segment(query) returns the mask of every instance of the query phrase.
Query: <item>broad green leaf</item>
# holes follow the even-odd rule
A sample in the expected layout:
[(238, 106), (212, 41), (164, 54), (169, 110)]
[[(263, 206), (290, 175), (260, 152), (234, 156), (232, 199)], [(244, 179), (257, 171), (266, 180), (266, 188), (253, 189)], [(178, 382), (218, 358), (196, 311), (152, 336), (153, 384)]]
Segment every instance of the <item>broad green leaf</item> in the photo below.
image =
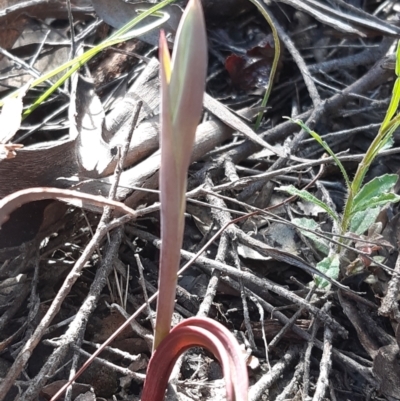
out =
[(290, 194), (291, 195), (295, 195), (301, 198), (306, 201), (316, 204), (327, 212), (331, 218), (337, 222), (339, 222), (338, 216), (336, 214), (330, 207), (320, 200), (305, 190), (300, 190), (291, 185), (288, 186), (282, 186), (276, 189), (277, 190), (286, 192)]
[(350, 223), (349, 231), (356, 234), (360, 235), (367, 231), (370, 226), (375, 222), (381, 209), (379, 206), (374, 208), (370, 208), (366, 210), (355, 213), (352, 217)]
[[(340, 258), (338, 254), (333, 254), (335, 255), (328, 256), (319, 262), (316, 266), (317, 269), (322, 272), (326, 275), (336, 280), (338, 278), (340, 269)], [(326, 287), (331, 284), (326, 280), (319, 277), (315, 277), (315, 281), (318, 286), (322, 288)]]
[(370, 208), (378, 207), (379, 206), (383, 206), (388, 203), (396, 203), (400, 201), (400, 196), (393, 193), (386, 193), (388, 194), (383, 194), (377, 197), (372, 198), (369, 203), (368, 206), (362, 209), (356, 211), (368, 210)]
[[(398, 179), (398, 174), (386, 174), (375, 178), (370, 181), (363, 186), (354, 199), (353, 206), (351, 213), (353, 214), (360, 211), (390, 202), (394, 202), (396, 195), (389, 192), (394, 186)], [(389, 195), (395, 195), (393, 196), (388, 196)]]
[[(312, 232), (303, 230), (300, 229), (301, 233), (312, 241), (317, 250), (318, 250), (326, 256), (329, 252), (329, 246), (328, 241), (322, 238), (316, 234)], [(318, 223), (315, 220), (307, 218), (294, 218), (291, 222), (304, 229), (316, 231), (319, 227)]]
[(302, 120), (294, 120), (290, 118), (289, 119), (289, 120), (297, 124), (317, 141), (329, 154), (334, 160), (337, 165), (341, 171), (346, 183), (347, 187), (349, 188), (351, 184), (348, 176), (346, 171), (344, 167), (340, 161), (336, 156), (329, 146), (316, 132), (311, 130), (306, 126)]

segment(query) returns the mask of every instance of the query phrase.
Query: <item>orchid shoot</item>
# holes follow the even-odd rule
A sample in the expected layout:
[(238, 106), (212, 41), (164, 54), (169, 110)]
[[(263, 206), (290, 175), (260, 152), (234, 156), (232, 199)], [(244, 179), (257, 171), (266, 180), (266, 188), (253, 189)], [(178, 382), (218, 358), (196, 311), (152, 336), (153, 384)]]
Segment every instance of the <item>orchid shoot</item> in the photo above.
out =
[(207, 43), (204, 19), (200, 0), (190, 0), (184, 13), (178, 28), (173, 54), (171, 61), (164, 33), (160, 36), (161, 112), (161, 132), (160, 136), (161, 150), (160, 184), (161, 200), (161, 248), (158, 289), (159, 288), (153, 352), (148, 368), (141, 401), (161, 401), (173, 366), (178, 357), (187, 349), (198, 346), (208, 349), (221, 363), (225, 378), (227, 400), (246, 401), (248, 392), (247, 368), (239, 344), (231, 333), (219, 323), (208, 318), (195, 318), (187, 319), (170, 330), (174, 307), (181, 246), (183, 239), (186, 184), (192, 149), (201, 114), (207, 67)]
[(180, 250), (183, 238), (186, 183), (189, 164), (197, 126), (200, 120), (207, 67), (207, 43), (204, 19), (200, 0), (190, 0), (182, 17), (177, 33), (174, 50), (171, 61), (165, 35), (161, 32), (160, 43), (161, 103), (161, 132), (160, 136), (161, 148), (160, 188), (161, 194), (161, 229), (162, 243), (160, 260), (159, 293), (157, 309), (154, 349), (158, 346), (162, 339), (169, 333), (174, 306), (175, 294), (180, 257)]

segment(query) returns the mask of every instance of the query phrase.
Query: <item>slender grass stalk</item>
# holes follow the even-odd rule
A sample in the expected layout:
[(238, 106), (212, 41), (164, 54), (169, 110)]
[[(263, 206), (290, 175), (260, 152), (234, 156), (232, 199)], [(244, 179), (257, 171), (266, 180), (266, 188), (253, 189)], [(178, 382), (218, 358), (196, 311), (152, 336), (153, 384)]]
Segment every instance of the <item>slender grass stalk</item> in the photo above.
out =
[[(274, 57), (269, 78), (268, 85), (261, 104), (261, 108), (265, 108), (268, 102), (272, 89), (278, 65), (278, 63), (281, 51), (280, 48), (280, 42), (277, 31), (271, 18), (260, 0), (250, 0), (258, 9), (263, 16), (266, 20), (271, 29), (274, 41), (275, 49)], [(258, 113), (258, 114), (254, 128), (256, 132), (261, 123), (262, 118), (264, 114), (263, 110)]]

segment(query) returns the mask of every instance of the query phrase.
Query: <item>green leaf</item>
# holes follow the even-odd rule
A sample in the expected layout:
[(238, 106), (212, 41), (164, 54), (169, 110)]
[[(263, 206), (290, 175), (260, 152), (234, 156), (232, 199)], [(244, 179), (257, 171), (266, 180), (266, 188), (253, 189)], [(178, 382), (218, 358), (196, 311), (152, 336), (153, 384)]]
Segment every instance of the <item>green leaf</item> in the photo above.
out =
[(277, 190), (286, 192), (290, 194), (291, 195), (295, 195), (299, 197), (308, 202), (314, 203), (323, 209), (328, 213), (331, 218), (337, 222), (339, 222), (338, 216), (336, 214), (330, 207), (320, 200), (305, 190), (300, 190), (291, 185), (287, 186), (282, 186), (276, 189)]
[[(337, 279), (339, 275), (340, 267), (340, 259), (338, 254), (333, 254), (335, 255), (328, 256), (319, 262), (316, 266), (317, 269), (333, 279)], [(315, 277), (314, 279), (317, 285), (322, 288), (327, 287), (330, 283), (326, 280), (320, 277)]]
[(306, 228), (304, 229), (316, 231), (319, 227), (318, 223), (315, 220), (307, 218), (295, 218), (291, 221), (295, 224), (300, 227), (300, 230), (303, 235), (311, 240), (315, 246), (318, 251), (327, 256), (329, 252), (329, 246), (328, 241), (322, 238), (314, 233), (309, 231), (301, 230), (301, 228)]
[(398, 78), (397, 78), (394, 85), (393, 89), (392, 96), (386, 115), (384, 120), (382, 124), (382, 127), (386, 127), (387, 125), (391, 120), (397, 111), (399, 105), (400, 97), (400, 79)]
[(396, 202), (397, 195), (389, 193), (399, 179), (397, 174), (385, 174), (384, 176), (377, 177), (366, 183), (356, 195), (354, 199), (353, 206), (351, 214), (370, 208), (390, 202)]
[(378, 216), (381, 209), (379, 206), (374, 208), (370, 208), (366, 210), (355, 213), (352, 217), (350, 223), (349, 231), (356, 234), (360, 235), (367, 231), (370, 226), (375, 222)]
[(396, 194), (392, 193), (386, 193), (388, 194), (383, 194), (377, 197), (371, 199), (369, 203), (368, 209), (372, 207), (383, 206), (388, 203), (396, 203), (400, 201), (400, 196)]
[(385, 128), (389, 123), (392, 119), (398, 109), (400, 98), (400, 44), (400, 40), (397, 45), (396, 56), (395, 73), (397, 77), (394, 85), (392, 93), (392, 97), (384, 119), (381, 126), (381, 129)]

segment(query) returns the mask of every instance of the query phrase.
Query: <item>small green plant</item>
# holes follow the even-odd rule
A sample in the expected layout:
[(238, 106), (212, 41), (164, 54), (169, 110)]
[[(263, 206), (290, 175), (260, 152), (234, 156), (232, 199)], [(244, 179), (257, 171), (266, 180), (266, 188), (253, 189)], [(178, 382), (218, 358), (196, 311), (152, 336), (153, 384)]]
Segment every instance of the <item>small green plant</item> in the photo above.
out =
[(225, 377), (227, 400), (246, 401), (248, 392), (247, 369), (238, 344), (233, 335), (219, 323), (209, 318), (193, 318), (185, 320), (171, 330), (171, 321), (174, 308), (181, 246), (183, 241), (186, 182), (196, 130), (201, 116), (207, 69), (207, 42), (204, 18), (200, 0), (190, 0), (186, 8), (177, 31), (174, 49), (171, 61), (165, 35), (161, 32), (159, 53), (161, 82), (161, 131), (160, 135), (161, 151), (160, 181), (161, 205), (161, 237), (162, 241), (159, 271), (159, 293), (157, 306), (153, 352), (148, 368), (142, 396), (143, 401), (158, 401), (164, 399), (164, 394), (168, 379), (174, 364), (179, 355), (189, 348), (197, 346), (205, 347), (216, 356), (222, 366)]
[[(360, 163), (354, 177), (351, 181), (343, 165), (325, 141), (315, 132), (311, 130), (300, 120), (292, 121), (298, 124), (316, 140), (334, 160), (341, 172), (347, 187), (347, 197), (342, 217), (324, 202), (318, 199), (307, 191), (298, 189), (291, 185), (287, 186), (281, 186), (278, 190), (284, 191), (290, 194), (295, 195), (324, 209), (333, 222), (333, 233), (341, 234), (338, 240), (340, 244), (347, 244), (353, 241), (345, 238), (348, 233), (359, 235), (363, 234), (375, 221), (382, 207), (388, 203), (400, 202), (400, 197), (391, 191), (399, 178), (397, 174), (386, 174), (375, 178), (368, 182), (363, 184), (366, 173), (379, 152), (391, 145), (393, 134), (400, 124), (400, 114), (395, 115), (398, 109), (400, 98), (400, 41), (397, 47), (395, 72), (397, 77), (394, 86), (391, 100), (385, 117), (376, 136), (369, 147), (364, 157)], [(317, 245), (315, 246), (327, 256), (316, 265), (318, 269), (333, 278), (337, 279), (340, 271), (340, 262), (343, 250), (341, 246), (328, 248), (327, 243), (308, 231), (302, 231), (307, 236)], [(304, 219), (294, 219), (293, 223), (308, 230), (317, 228), (314, 220)], [(323, 286), (328, 284), (325, 280), (316, 279)]]

